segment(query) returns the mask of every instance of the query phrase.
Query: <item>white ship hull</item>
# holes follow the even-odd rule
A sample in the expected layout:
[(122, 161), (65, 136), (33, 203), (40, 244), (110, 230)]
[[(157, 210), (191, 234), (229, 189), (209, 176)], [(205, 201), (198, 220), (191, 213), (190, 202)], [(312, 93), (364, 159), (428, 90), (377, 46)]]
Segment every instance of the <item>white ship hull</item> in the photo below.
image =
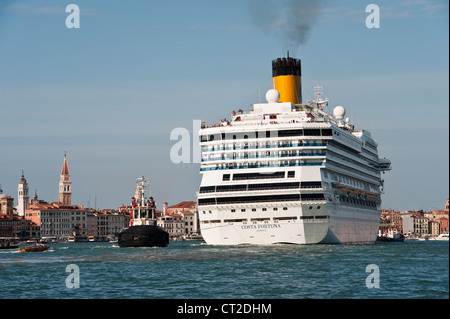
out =
[[(244, 221), (232, 222), (201, 223), (201, 232), (204, 239), (208, 244), (217, 245), (228, 245), (251, 244), (261, 245), (280, 244), (332, 244), (355, 243), (374, 243), (378, 232), (380, 215), (379, 211), (369, 210), (357, 210), (347, 207), (330, 204), (320, 209), (320, 215), (312, 216), (303, 216), (301, 206), (291, 210), (286, 216), (259, 222)], [(221, 218), (220, 210), (216, 212), (217, 217)], [(307, 212), (310, 205), (303, 205)], [(280, 203), (279, 207), (284, 205)]]

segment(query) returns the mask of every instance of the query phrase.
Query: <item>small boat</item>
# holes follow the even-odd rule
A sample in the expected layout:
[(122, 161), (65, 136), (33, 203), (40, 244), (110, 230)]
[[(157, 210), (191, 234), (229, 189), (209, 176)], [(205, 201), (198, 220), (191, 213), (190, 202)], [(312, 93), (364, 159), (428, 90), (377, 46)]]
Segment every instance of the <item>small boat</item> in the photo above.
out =
[(430, 240), (443, 241), (449, 241), (449, 233), (444, 233), (437, 236), (438, 237), (430, 238)]
[(44, 251), (50, 248), (49, 247), (49, 246), (45, 244), (32, 244), (34, 245), (30, 245), (20, 248), (19, 251), (24, 252), (37, 252)]
[(0, 249), (10, 249), (17, 248), (19, 247), (19, 243), (18, 238), (8, 237), (3, 237), (1, 238), (0, 239)]
[(377, 241), (382, 242), (403, 242), (405, 239), (403, 235), (404, 234), (399, 233), (396, 228), (389, 228), (387, 232), (383, 233), (382, 234), (380, 230), (377, 237)]

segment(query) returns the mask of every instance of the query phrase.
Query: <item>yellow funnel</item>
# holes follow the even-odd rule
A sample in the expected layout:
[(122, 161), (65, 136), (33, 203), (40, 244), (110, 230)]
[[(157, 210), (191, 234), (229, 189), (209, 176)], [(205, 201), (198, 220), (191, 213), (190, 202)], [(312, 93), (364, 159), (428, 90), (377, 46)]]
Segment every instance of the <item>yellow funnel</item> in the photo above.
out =
[(272, 69), (274, 85), (274, 88), (280, 92), (280, 98), (279, 102), (290, 102), (294, 104), (302, 104), (301, 83), (301, 63), (300, 59), (296, 59), (287, 57), (289, 58), (279, 58), (272, 61)]

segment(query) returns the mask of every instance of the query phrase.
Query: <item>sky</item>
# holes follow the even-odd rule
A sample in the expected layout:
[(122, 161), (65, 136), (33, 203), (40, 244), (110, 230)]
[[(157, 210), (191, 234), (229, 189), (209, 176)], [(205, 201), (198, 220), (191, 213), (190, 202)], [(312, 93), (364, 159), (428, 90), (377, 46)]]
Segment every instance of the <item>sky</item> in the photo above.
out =
[[(72, 182), (72, 203), (99, 208), (114, 208), (131, 202), (137, 176), (147, 176), (150, 181), (150, 190), (161, 210), (163, 201), (172, 205), (182, 201), (195, 201), (200, 182), (199, 163), (172, 163), (169, 150), (178, 142), (170, 139), (171, 131), (185, 127), (196, 144), (197, 137), (192, 124), (195, 119), (216, 123), (238, 109), (248, 110), (252, 103), (264, 102), (265, 92), (272, 87), (271, 60), (286, 55), (302, 59), (302, 87), (304, 100), (313, 98), (313, 85), (319, 81), (330, 101), (329, 112), (335, 105), (343, 105), (356, 128), (369, 130), (378, 144), (379, 155), (392, 160), (392, 171), (382, 175), (385, 182), (382, 208), (399, 210), (442, 209), (449, 192), (449, 1), (431, 0), (373, 1), (215, 0), (118, 1), (114, 0), (22, 0), (16, 1), (0, 0), (0, 184), (4, 193), (17, 199), (17, 186), (23, 170), (33, 196), (36, 191), (40, 199), (57, 202), (59, 177), (66, 151)], [(66, 6), (72, 3), (80, 8), (80, 28), (68, 28)], [(372, 2), (379, 7), (379, 28), (367, 28), (366, 19), (374, 12), (365, 10)]]

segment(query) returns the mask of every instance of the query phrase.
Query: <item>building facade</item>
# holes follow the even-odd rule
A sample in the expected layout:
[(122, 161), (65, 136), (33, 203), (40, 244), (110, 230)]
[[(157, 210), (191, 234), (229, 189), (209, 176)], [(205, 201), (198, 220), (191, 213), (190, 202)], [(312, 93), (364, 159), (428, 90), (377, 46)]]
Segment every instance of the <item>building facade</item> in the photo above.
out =
[(89, 211), (82, 208), (82, 206), (70, 206), (59, 203), (51, 203), (47, 204), (32, 204), (25, 213), (25, 217), (40, 227), (42, 237), (49, 237), (61, 239), (67, 239), (73, 236), (78, 236), (87, 237), (87, 215)]
[(187, 236), (199, 234), (198, 209), (197, 202), (191, 201), (184, 201), (174, 205), (167, 207), (167, 203), (164, 203), (164, 209), (163, 214), (166, 216), (175, 216), (176, 220), (180, 220), (182, 222), (181, 229), (182, 234)]

